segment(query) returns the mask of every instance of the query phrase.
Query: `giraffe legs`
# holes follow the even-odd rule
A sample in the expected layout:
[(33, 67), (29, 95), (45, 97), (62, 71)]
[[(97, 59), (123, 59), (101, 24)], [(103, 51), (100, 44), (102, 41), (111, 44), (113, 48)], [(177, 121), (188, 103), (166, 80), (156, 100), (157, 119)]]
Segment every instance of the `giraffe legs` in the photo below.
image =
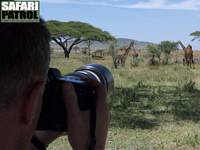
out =
[(113, 61), (115, 61), (114, 64), (115, 62), (117, 66), (118, 66), (122, 65), (120, 66), (125, 67), (125, 63), (126, 57), (122, 56), (117, 56), (115, 60)]
[(191, 67), (191, 68), (195, 69), (195, 66), (193, 58), (190, 59)]
[(183, 58), (183, 65), (184, 67), (186, 63), (186, 59), (184, 58)]
[(187, 58), (186, 60), (187, 68), (191, 68), (190, 69), (192, 68), (195, 69), (194, 62), (192, 58)]
[(125, 61), (126, 59), (124, 57), (121, 59), (122, 63), (121, 62), (122, 67), (125, 67)]

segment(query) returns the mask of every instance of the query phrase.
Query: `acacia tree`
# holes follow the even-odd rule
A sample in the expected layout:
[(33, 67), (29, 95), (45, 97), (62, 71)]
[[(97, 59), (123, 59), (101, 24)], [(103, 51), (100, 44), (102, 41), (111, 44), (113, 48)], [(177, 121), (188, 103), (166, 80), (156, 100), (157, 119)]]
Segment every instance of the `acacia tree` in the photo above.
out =
[(160, 62), (161, 52), (157, 45), (148, 45), (147, 47), (147, 51), (149, 56), (151, 59), (150, 60), (150, 64), (153, 64), (151, 65), (156, 64), (156, 57), (158, 60), (160, 64)]
[(193, 41), (198, 39), (200, 42), (200, 31), (196, 31), (192, 33), (191, 32), (190, 36), (193, 36), (192, 42)]
[(95, 42), (91, 40), (89, 40), (85, 42), (87, 46), (88, 50), (88, 53), (90, 56), (91, 52), (91, 45)]
[(162, 41), (158, 46), (158, 47), (160, 50), (160, 51), (164, 53), (165, 57), (165, 59), (164, 64), (168, 64), (170, 53), (171, 55), (171, 52), (176, 50), (178, 45), (178, 43), (176, 42), (166, 41)]
[(80, 22), (72, 22), (74, 21), (68, 22), (63, 22), (52, 20), (47, 22), (47, 26), (51, 34), (51, 36), (52, 40), (58, 44), (60, 46), (61, 46), (64, 51), (65, 57), (69, 58), (69, 55), (73, 47), (74, 46), (81, 43), (81, 42), (94, 41), (98, 41), (100, 42), (112, 40), (115, 38), (109, 34), (109, 33), (86, 23)]

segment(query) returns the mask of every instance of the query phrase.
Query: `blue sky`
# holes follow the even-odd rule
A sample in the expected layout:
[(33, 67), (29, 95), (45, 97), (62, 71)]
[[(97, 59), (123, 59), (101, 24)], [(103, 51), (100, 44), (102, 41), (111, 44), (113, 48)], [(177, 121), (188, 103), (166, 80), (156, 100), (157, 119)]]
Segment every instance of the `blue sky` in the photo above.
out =
[(117, 37), (130, 38), (142, 41), (146, 41), (158, 43), (164, 40), (170, 40), (174, 41), (181, 40), (186, 44), (192, 44), (194, 49), (200, 49), (200, 41), (192, 42), (191, 41), (192, 38), (188, 35), (192, 32), (196, 30), (200, 30), (200, 0), (100, 0), (45, 0), (41, 0), (41, 15), (44, 19), (49, 20), (54, 19), (64, 21), (79, 21), (86, 22), (110, 32), (113, 35)]

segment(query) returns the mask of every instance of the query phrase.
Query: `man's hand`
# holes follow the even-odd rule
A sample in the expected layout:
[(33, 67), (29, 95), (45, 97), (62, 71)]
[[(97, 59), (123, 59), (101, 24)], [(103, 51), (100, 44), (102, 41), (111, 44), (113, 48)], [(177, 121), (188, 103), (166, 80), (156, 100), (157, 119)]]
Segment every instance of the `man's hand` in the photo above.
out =
[[(73, 149), (74, 150), (88, 150), (90, 142), (90, 116), (89, 111), (80, 111), (75, 91), (73, 85), (70, 83), (63, 83), (62, 88), (63, 97), (66, 109), (67, 117), (67, 123), (68, 131), (67, 133), (69, 142)], [(96, 81), (88, 81), (96, 90), (97, 97), (96, 102), (96, 144), (94, 150), (104, 150), (106, 141), (110, 116), (106, 100), (107, 95), (106, 88), (101, 84)], [(54, 140), (58, 137), (64, 135), (64, 134), (60, 132), (48, 131), (36, 131), (35, 133), (36, 135), (43, 144), (48, 145)], [(31, 144), (29, 150), (35, 150), (35, 147)]]
[[(68, 83), (64, 83), (63, 86), (63, 94), (67, 112), (68, 131), (68, 135), (69, 141), (71, 145), (74, 150), (87, 150), (90, 143), (90, 124), (89, 111), (87, 112), (83, 112), (79, 110), (77, 98), (72, 84)], [(101, 84), (96, 81), (92, 80), (93, 81), (88, 81), (96, 90), (97, 97), (96, 102), (96, 144), (94, 149), (97, 150), (104, 150), (105, 146), (108, 129), (109, 122), (110, 118), (108, 107), (106, 100), (107, 94), (105, 86)]]
[(73, 85), (70, 83), (64, 83), (63, 86), (63, 92), (62, 90), (64, 102), (66, 107), (67, 117), (68, 134), (68, 138), (69, 142), (74, 150), (87, 150), (89, 143), (90, 128), (89, 125), (90, 124), (89, 119), (89, 112), (81, 112), (79, 108), (77, 99), (75, 91)]
[(107, 91), (105, 86), (94, 81), (93, 85), (95, 85), (97, 97), (96, 106), (96, 140), (97, 142), (95, 146), (95, 150), (104, 150), (105, 148), (106, 141), (107, 135), (110, 119), (110, 114), (107, 103)]

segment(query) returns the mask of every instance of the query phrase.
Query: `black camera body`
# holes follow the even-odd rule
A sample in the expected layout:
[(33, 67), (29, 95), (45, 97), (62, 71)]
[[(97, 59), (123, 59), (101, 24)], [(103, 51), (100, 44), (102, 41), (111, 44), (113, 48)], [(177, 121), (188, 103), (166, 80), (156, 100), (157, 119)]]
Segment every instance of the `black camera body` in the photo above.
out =
[[(67, 121), (66, 110), (64, 102), (62, 96), (62, 85), (60, 85), (64, 82), (69, 82), (73, 84), (77, 98), (79, 107), (81, 111), (87, 111), (95, 108), (96, 100), (96, 92), (94, 88), (85, 79), (91, 79), (96, 80), (101, 83), (105, 85), (106, 85), (108, 92), (113, 89), (114, 85), (114, 83), (112, 75), (108, 69), (102, 65), (96, 64), (90, 64), (79, 68), (75, 72), (62, 76), (59, 70), (54, 68), (50, 68), (48, 74), (48, 81), (47, 81), (44, 93), (43, 100), (42, 109), (40, 115), (39, 121), (37, 126), (37, 130), (44, 130), (63, 131), (67, 131)], [(71, 91), (67, 91), (65, 92), (69, 92)]]

